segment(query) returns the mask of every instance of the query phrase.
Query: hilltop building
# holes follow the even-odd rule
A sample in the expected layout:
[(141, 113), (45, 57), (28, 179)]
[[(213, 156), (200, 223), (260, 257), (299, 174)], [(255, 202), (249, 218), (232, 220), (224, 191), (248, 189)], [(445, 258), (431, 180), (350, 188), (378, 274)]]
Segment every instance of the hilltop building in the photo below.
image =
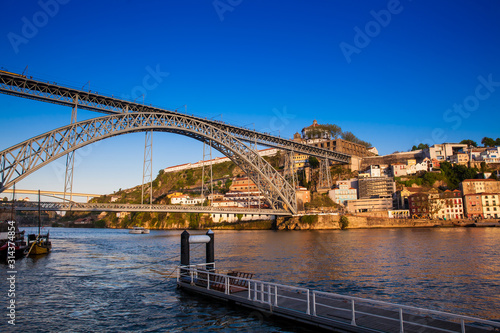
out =
[(463, 152), (468, 146), (467, 144), (453, 143), (445, 143), (441, 144), (436, 144), (430, 147), (423, 150), (424, 155), (432, 160), (436, 159), (440, 161), (450, 161), (451, 156), (455, 155), (460, 152)]

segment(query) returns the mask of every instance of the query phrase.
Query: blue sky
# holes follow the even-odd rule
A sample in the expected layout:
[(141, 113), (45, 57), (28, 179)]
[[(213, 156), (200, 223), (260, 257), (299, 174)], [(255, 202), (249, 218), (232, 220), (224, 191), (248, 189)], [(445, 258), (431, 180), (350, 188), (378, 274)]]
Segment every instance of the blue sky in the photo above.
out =
[[(0, 67), (21, 73), (28, 65), (28, 75), (80, 88), (90, 81), (90, 90), (142, 100), (143, 79), (152, 71), (158, 73), (154, 88), (146, 90), (145, 103), (180, 109), (187, 105), (187, 112), (290, 137), (316, 119), (321, 123), (334, 123), (370, 142), (383, 154), (407, 150), (420, 142), (435, 143), (460, 141), (469, 138), (479, 142), (483, 136), (499, 138), (498, 117), (500, 97), (500, 3), (494, 0), (446, 1), (409, 0), (393, 1), (262, 1), (258, 0), (174, 1), (97, 1), (55, 0), (24, 2), (9, 0), (2, 3), (0, 31)], [(75, 173), (74, 191), (106, 193), (140, 184), (142, 176), (144, 133), (137, 133), (105, 140), (80, 152)], [(0, 150), (70, 122), (71, 109), (0, 94)], [(196, 161), (202, 159), (202, 145), (192, 140), (175, 134), (156, 133), (154, 137), (154, 173), (167, 166)], [(18, 188), (62, 190), (64, 161), (60, 160), (27, 177), (18, 184)], [(101, 115), (97, 113), (80, 111), (79, 120)]]

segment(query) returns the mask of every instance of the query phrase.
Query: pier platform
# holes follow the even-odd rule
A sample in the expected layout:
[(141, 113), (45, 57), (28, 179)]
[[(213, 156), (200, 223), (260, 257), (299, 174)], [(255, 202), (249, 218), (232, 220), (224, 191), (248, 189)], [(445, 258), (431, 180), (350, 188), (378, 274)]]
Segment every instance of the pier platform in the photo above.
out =
[(491, 332), (500, 332), (500, 322), (437, 311), (367, 299), (347, 296), (280, 284), (261, 281), (254, 278), (252, 274), (239, 272), (229, 272), (221, 273), (214, 269), (215, 263), (179, 266), (177, 272), (177, 284), (179, 288), (197, 294), (225, 301), (283, 319), (291, 320), (309, 326), (321, 328), (326, 330), (352, 332), (429, 332), (433, 333), (454, 332), (470, 333)]

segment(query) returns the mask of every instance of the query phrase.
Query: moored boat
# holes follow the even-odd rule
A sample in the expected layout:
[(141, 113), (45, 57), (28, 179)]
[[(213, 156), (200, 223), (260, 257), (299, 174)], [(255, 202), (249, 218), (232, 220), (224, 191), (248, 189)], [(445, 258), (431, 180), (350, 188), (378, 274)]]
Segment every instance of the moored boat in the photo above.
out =
[(49, 239), (49, 232), (46, 234), (41, 234), (41, 221), (40, 198), (40, 190), (38, 193), (39, 202), (38, 207), (38, 235), (34, 234), (28, 234), (28, 244), (25, 252), (26, 256), (33, 255), (38, 255), (45, 254), (49, 253), (52, 248), (52, 245)]
[(39, 235), (31, 234), (28, 235), (28, 245), (26, 250), (26, 254), (29, 255), (36, 255), (45, 254), (49, 253), (52, 247), (51, 243), (49, 239), (49, 233), (48, 233), (44, 235), (40, 234)]
[(129, 230), (129, 233), (134, 234), (149, 234), (150, 232), (150, 230), (143, 227), (134, 226), (133, 229)]
[(9, 259), (17, 259), (22, 257), (27, 246), (24, 237), (24, 231), (20, 232), (15, 221), (7, 221), (3, 222), (0, 222), (0, 261), (6, 261)]

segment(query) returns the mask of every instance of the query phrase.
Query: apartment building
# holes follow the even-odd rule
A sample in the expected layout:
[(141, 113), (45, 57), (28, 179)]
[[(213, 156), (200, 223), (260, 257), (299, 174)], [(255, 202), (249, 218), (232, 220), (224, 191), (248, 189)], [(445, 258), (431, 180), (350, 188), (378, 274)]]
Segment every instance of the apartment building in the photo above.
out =
[(481, 200), (483, 211), (483, 217), (486, 218), (499, 218), (500, 216), (500, 203), (499, 198), (500, 194), (496, 193), (485, 193), (481, 194)]
[(460, 190), (464, 195), (480, 193), (500, 193), (500, 182), (493, 179), (467, 179), (460, 183)]
[(328, 191), (329, 196), (336, 204), (346, 205), (346, 202), (350, 200), (357, 200), (357, 189), (350, 187), (350, 181), (336, 181), (336, 188)]
[(396, 189), (396, 186), (393, 178), (385, 177), (373, 177), (369, 178), (358, 179), (359, 199), (364, 199), (382, 197), (391, 198)]
[(439, 218), (447, 220), (454, 219), (460, 219), (464, 217), (463, 201), (461, 192), (457, 190), (451, 191), (449, 190), (439, 193), (436, 189), (432, 189), (428, 192), (422, 192), (411, 195), (408, 199), (410, 212), (411, 216), (422, 217)]

